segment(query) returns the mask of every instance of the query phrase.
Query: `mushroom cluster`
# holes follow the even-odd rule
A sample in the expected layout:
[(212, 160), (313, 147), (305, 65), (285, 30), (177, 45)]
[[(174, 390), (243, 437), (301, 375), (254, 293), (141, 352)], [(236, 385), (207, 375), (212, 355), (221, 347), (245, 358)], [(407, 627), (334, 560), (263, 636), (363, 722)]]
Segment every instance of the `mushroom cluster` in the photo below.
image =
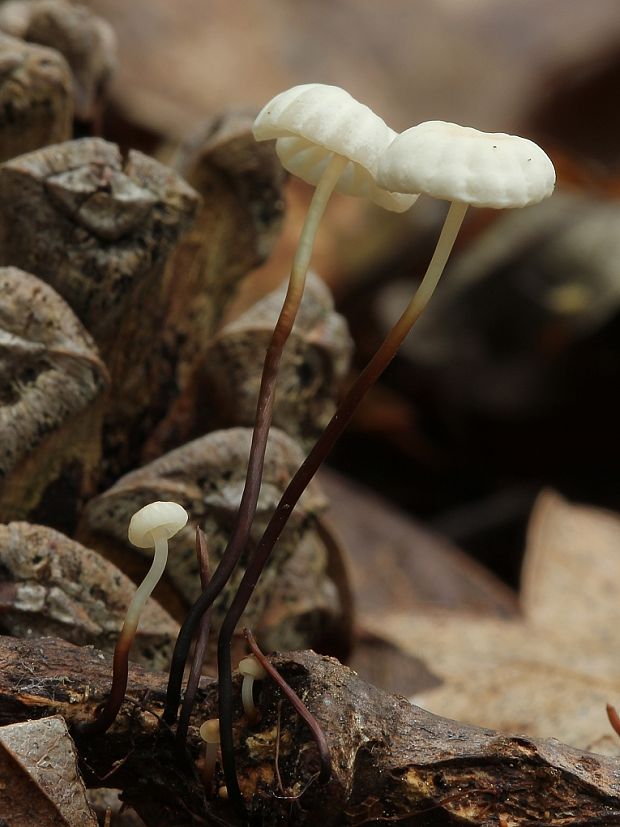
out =
[[(406, 205), (400, 198), (409, 196), (411, 205), (421, 193), (451, 202), (434, 254), (418, 289), (373, 357), (345, 395), (344, 399), (285, 491), (252, 556), (221, 627), (218, 644), (219, 704), (222, 765), (230, 798), (242, 815), (246, 808), (236, 779), (232, 725), (233, 716), (230, 647), (232, 637), (272, 550), (300, 496), (348, 424), (364, 395), (384, 371), (431, 297), (442, 274), (469, 205), (501, 209), (526, 206), (550, 196), (555, 186), (555, 173), (552, 162), (540, 147), (526, 139), (501, 133), (492, 134), (440, 121), (424, 123), (394, 137), (378, 151), (377, 132), (368, 129), (362, 138), (349, 119), (346, 138), (356, 144), (348, 156), (333, 156), (345, 135), (337, 126), (337, 100), (348, 115), (358, 112), (360, 125), (375, 124), (365, 108), (351, 106), (348, 94), (315, 83), (284, 92), (268, 104), (258, 116), (255, 128), (257, 139), (275, 138), (278, 155), (286, 168), (313, 184), (318, 181), (317, 192), (337, 187), (352, 194), (364, 193), (375, 202), (393, 209)], [(320, 148), (308, 141), (302, 127), (309, 129)], [(261, 413), (259, 400), (256, 435)], [(309, 240), (302, 234), (301, 244), (307, 245)], [(325, 149), (333, 154), (326, 160)], [(327, 112), (320, 107), (325, 100)]]

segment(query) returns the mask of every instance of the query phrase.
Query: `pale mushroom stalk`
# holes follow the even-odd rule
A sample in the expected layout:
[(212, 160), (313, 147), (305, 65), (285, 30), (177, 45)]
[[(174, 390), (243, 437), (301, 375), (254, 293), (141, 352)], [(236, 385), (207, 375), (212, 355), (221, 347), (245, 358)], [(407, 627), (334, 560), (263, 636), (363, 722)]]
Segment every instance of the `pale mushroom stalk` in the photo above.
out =
[(331, 757), (326, 737), (318, 721), (310, 712), (300, 698), (282, 676), (275, 667), (261, 651), (250, 629), (246, 628), (244, 632), (244, 636), (249, 644), (254, 656), (265, 672), (277, 685), (292, 705), (295, 710), (306, 723), (317, 746), (321, 768), (319, 776), (319, 783), (327, 783), (331, 777), (332, 773)]
[(376, 356), (381, 353), (385, 365), (379, 369), (382, 372), (394, 355), (405, 337), (430, 300), (442, 275), (467, 211), (468, 204), (455, 201), (450, 204), (434, 253), (426, 272), (419, 286), (402, 315), (387, 337)]
[(168, 540), (186, 524), (188, 515), (180, 505), (170, 502), (157, 502), (146, 506), (133, 515), (129, 528), (129, 540), (140, 547), (154, 547), (153, 559), (149, 570), (132, 598), (116, 644), (113, 659), (113, 672), (111, 689), (105, 704), (94, 721), (78, 726), (79, 735), (93, 735), (105, 733), (114, 722), (121, 708), (127, 688), (129, 664), (129, 653), (137, 632), (142, 611), (147, 601), (164, 572), (168, 557)]
[[(333, 154), (317, 185), (310, 204), (299, 239), (292, 267), (285, 299), (273, 335), (271, 347), (279, 345), (279, 340), (283, 338), (282, 346), (290, 334), (295, 320), (304, 289), (306, 276), (318, 228), (329, 200), (348, 161), (349, 160), (337, 154)], [(279, 329), (279, 335), (276, 340), (276, 333)]]
[(267, 673), (263, 666), (253, 655), (244, 658), (239, 662), (238, 671), (243, 675), (242, 690), (242, 703), (244, 712), (250, 723), (255, 724), (260, 720), (260, 713), (255, 705), (253, 695), (254, 682), (257, 680), (262, 680), (266, 677)]
[(164, 717), (165, 722), (172, 723), (176, 720), (184, 669), (194, 635), (201, 618), (225, 586), (233, 571), (248, 540), (257, 505), (263, 470), (266, 447), (272, 419), (277, 378), (283, 350), (293, 327), (303, 294), (307, 272), (318, 227), (328, 202), (348, 161), (340, 155), (333, 154), (317, 185), (303, 226), (293, 264), (286, 295), (265, 356), (245, 482), (233, 532), (218, 566), (205, 590), (187, 614), (177, 638), (172, 658)]

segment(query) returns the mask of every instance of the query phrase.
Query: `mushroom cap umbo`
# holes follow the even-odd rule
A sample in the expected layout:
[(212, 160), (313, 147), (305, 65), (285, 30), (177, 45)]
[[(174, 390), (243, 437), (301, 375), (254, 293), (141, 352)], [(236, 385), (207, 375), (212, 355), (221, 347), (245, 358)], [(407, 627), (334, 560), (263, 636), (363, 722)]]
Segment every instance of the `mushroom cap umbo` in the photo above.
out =
[(522, 207), (536, 203), (552, 194), (555, 183), (555, 171), (551, 160), (538, 145), (527, 139), (503, 133), (485, 133), (475, 129), (441, 121), (429, 121), (411, 128), (397, 136), (383, 155), (379, 164), (377, 179), (381, 186), (399, 192), (424, 192), (437, 198), (466, 203), (479, 207), (507, 208)]
[(166, 539), (169, 539), (187, 524), (188, 514), (184, 508), (176, 502), (158, 501), (146, 505), (135, 513), (131, 518), (128, 530), (128, 538), (133, 545), (139, 548), (149, 548), (154, 546), (153, 532), (157, 530), (165, 533)]
[(259, 680), (263, 680), (267, 676), (267, 672), (254, 656), (250, 655), (240, 660), (238, 667), (238, 671), (243, 675), (252, 677)]
[(265, 105), (255, 120), (253, 132), (257, 141), (276, 139), (276, 151), (285, 169), (312, 185), (316, 185), (334, 153), (349, 159), (335, 189), (350, 195), (367, 197), (375, 203), (389, 210), (400, 212), (409, 208), (415, 200), (415, 195), (394, 194), (376, 185), (376, 175), (379, 159), (396, 135), (379, 116), (339, 87), (321, 84), (303, 84), (282, 92)]
[(200, 736), (203, 741), (208, 744), (220, 744), (219, 723), (219, 718), (215, 718), (207, 720), (200, 726), (199, 731)]

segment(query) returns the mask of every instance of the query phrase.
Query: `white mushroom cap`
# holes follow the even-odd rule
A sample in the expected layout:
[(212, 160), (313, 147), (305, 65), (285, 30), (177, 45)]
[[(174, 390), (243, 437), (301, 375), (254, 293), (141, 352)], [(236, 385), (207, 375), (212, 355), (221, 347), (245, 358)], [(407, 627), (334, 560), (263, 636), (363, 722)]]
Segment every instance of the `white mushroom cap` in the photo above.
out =
[(340, 87), (321, 84), (304, 84), (282, 92), (265, 105), (255, 120), (253, 132), (257, 141), (276, 139), (276, 150), (285, 169), (315, 186), (334, 153), (350, 159), (335, 189), (347, 194), (367, 197), (384, 208), (399, 212), (408, 209), (415, 200), (415, 196), (391, 193), (377, 186), (375, 179), (380, 156), (396, 135), (382, 119)]
[(267, 674), (263, 666), (258, 662), (254, 656), (250, 655), (243, 658), (239, 663), (238, 669), (241, 674), (245, 676), (247, 675), (259, 680), (263, 680)]
[(202, 724), (199, 730), (200, 737), (207, 744), (220, 744), (219, 722), (219, 718), (209, 719)]
[(177, 503), (159, 501), (148, 504), (135, 513), (131, 518), (128, 530), (128, 538), (133, 545), (142, 548), (150, 548), (155, 544), (152, 534), (154, 530), (164, 531), (168, 540), (187, 524), (188, 515), (185, 509)]
[(521, 207), (538, 202), (552, 194), (555, 183), (555, 172), (552, 162), (543, 150), (531, 140), (502, 133), (485, 133), (472, 128), (439, 121), (430, 121), (411, 128), (396, 137), (380, 161), (377, 178), (379, 185), (394, 191), (405, 192), (425, 192), (437, 198), (466, 203), (479, 207), (508, 208)]

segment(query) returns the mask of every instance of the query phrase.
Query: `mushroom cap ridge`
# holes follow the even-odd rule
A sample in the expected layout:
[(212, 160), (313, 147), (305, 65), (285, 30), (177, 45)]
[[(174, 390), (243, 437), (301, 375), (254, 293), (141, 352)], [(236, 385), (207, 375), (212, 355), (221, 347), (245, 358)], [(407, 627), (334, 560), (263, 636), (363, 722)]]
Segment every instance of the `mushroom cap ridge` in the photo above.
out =
[(401, 211), (408, 209), (415, 200), (413, 195), (394, 194), (378, 187), (375, 180), (379, 159), (396, 135), (379, 116), (340, 87), (321, 84), (302, 84), (280, 93), (265, 105), (255, 120), (253, 132), (257, 141), (276, 139), (276, 150), (285, 169), (315, 186), (334, 153), (350, 160), (341, 176), (336, 189), (347, 194), (367, 197), (386, 209)]
[(164, 531), (168, 540), (187, 524), (188, 515), (184, 508), (176, 502), (157, 501), (146, 505), (135, 513), (131, 518), (128, 530), (128, 538), (133, 545), (140, 548), (150, 548), (155, 544), (151, 533), (157, 529)]
[(424, 192), (438, 198), (466, 203), (479, 207), (508, 208), (526, 206), (540, 201), (552, 194), (555, 183), (555, 171), (551, 160), (538, 145), (527, 139), (503, 133), (486, 133), (475, 129), (441, 121), (429, 121), (413, 127), (398, 135), (383, 155), (379, 165), (377, 180), (380, 186), (399, 192)]

